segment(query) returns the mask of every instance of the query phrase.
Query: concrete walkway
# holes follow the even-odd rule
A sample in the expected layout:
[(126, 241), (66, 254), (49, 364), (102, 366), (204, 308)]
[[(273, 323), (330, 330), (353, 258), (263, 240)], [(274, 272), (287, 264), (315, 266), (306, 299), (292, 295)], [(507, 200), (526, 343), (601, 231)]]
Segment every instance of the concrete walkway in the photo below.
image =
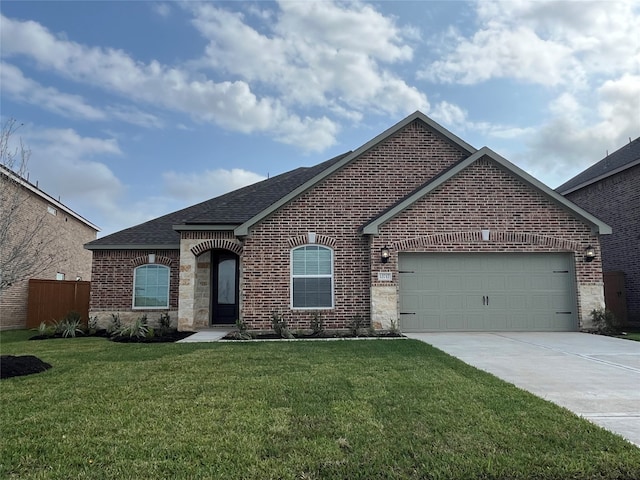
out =
[(419, 339), (471, 365), (481, 369), (534, 394), (564, 407), (602, 427), (622, 436), (640, 447), (640, 342), (582, 333), (519, 333), (432, 333), (406, 334), (409, 338)]
[(210, 330), (205, 330), (197, 332), (179, 341), (175, 343), (195, 343), (214, 342), (218, 341), (228, 334), (232, 329), (212, 329)]

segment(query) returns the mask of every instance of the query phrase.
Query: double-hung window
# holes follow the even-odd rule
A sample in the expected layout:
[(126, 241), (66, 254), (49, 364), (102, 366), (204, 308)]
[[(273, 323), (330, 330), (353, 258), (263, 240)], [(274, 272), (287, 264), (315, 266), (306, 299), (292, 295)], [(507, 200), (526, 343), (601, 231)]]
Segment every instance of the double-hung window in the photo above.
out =
[(170, 270), (168, 266), (153, 264), (138, 266), (134, 271), (134, 279), (133, 308), (169, 308), (169, 282)]
[(329, 248), (316, 245), (306, 245), (293, 249), (291, 255), (291, 290), (292, 308), (313, 309), (333, 308), (333, 251)]

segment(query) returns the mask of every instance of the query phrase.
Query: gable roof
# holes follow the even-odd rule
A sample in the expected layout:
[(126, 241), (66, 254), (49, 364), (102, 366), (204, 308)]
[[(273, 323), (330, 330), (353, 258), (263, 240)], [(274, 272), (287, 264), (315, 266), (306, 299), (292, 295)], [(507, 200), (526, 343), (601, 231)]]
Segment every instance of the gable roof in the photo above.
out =
[(476, 152), (475, 148), (419, 111), (417, 111), (407, 117), (374, 138), (356, 150), (347, 154), (337, 162), (330, 167), (320, 172), (314, 177), (274, 203), (268, 208), (260, 212), (235, 229), (236, 236), (243, 236), (248, 234), (249, 228), (294, 199), (336, 171), (342, 168), (355, 159), (364, 153), (387, 139), (408, 125), (417, 120), (422, 122), (440, 134), (453, 145), (465, 151), (470, 154)]
[(23, 178), (12, 170), (0, 164), (0, 175), (6, 176), (10, 181), (23, 187), (34, 195), (39, 197), (46, 202), (50, 204), (57, 209), (64, 212), (97, 232), (101, 229), (71, 209), (42, 190), (36, 185)]
[(555, 189), (562, 195), (566, 195), (601, 180), (627, 169), (640, 164), (640, 137), (637, 138), (601, 160), (577, 175), (560, 186)]
[(139, 249), (162, 248), (178, 249), (180, 241), (179, 230), (234, 230), (235, 235), (242, 236), (247, 235), (250, 227), (277, 210), (362, 154), (390, 137), (414, 121), (419, 120), (437, 132), (453, 145), (470, 154), (476, 151), (476, 149), (420, 112), (416, 111), (353, 152), (348, 152), (311, 167), (302, 167), (206, 201), (129, 228), (90, 242), (84, 246), (89, 250), (112, 249)]
[(594, 233), (611, 234), (611, 227), (571, 202), (524, 171), (487, 147), (483, 148), (439, 174), (362, 227), (361, 230), (363, 234), (377, 235), (381, 226), (432, 191), (478, 160), (484, 157), (490, 158), (502, 168), (526, 184), (537, 190), (562, 208), (576, 216), (591, 226)]
[(182, 209), (90, 242), (84, 246), (89, 250), (112, 249), (147, 249), (151, 248), (178, 249), (180, 241), (179, 230), (219, 229), (231, 230), (266, 208), (319, 172), (332, 166), (347, 154), (343, 154), (311, 167), (302, 167), (233, 191), (189, 207)]

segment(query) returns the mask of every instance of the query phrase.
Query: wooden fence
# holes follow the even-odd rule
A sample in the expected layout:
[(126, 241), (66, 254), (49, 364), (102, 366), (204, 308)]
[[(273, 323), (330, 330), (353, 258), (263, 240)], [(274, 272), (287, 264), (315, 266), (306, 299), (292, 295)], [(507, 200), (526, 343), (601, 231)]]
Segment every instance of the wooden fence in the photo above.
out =
[(90, 281), (70, 281), (48, 280), (30, 279), (29, 284), (27, 316), (27, 328), (37, 328), (41, 322), (51, 323), (55, 320), (61, 320), (70, 312), (76, 312), (81, 315), (82, 320), (85, 325), (88, 321), (90, 290)]
[(624, 272), (618, 271), (611, 272), (603, 272), (605, 299), (606, 308), (611, 311), (622, 324), (626, 324), (628, 320), (627, 315), (627, 309)]

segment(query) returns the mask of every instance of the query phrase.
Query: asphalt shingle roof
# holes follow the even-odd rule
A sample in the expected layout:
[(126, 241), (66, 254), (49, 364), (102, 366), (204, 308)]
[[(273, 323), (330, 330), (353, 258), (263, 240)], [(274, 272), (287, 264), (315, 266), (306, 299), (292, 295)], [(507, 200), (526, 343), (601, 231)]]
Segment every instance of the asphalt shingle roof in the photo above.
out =
[(302, 167), (242, 188), (189, 207), (165, 215), (133, 227), (128, 228), (88, 243), (86, 247), (93, 250), (103, 247), (126, 246), (164, 246), (175, 248), (180, 244), (180, 234), (173, 229), (173, 225), (188, 224), (197, 225), (201, 224), (214, 225), (240, 225), (290, 193), (303, 184), (339, 161), (351, 152), (348, 152), (311, 167)]
[(563, 184), (556, 188), (557, 192), (563, 195), (576, 188), (590, 183), (596, 179), (607, 175), (631, 163), (640, 159), (640, 137), (639, 137), (604, 158)]

